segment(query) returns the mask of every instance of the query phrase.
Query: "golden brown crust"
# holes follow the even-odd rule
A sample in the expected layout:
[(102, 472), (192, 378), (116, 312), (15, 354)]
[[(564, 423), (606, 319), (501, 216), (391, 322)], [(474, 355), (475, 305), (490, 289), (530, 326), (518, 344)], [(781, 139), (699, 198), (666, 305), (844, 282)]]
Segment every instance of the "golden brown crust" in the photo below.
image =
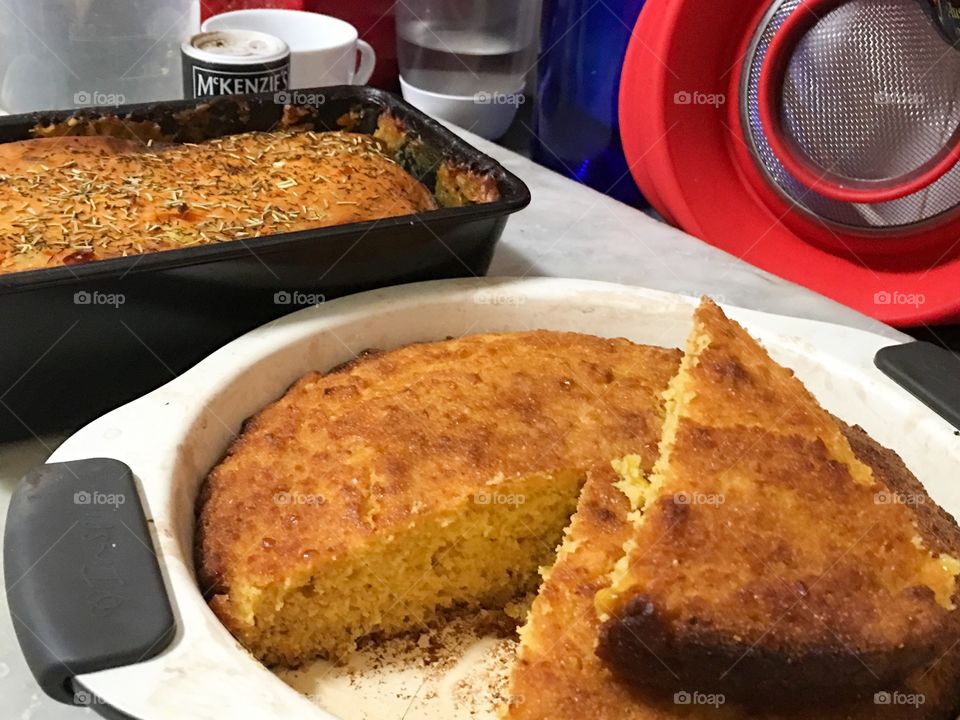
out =
[[(679, 705), (670, 698), (646, 696), (618, 681), (594, 653), (600, 625), (594, 606), (594, 593), (608, 584), (610, 571), (621, 555), (623, 545), (633, 532), (627, 520), (629, 501), (615, 485), (620, 478), (610, 469), (589, 476), (567, 539), (576, 546), (576, 551), (558, 560), (533, 605), (520, 658), (512, 676), (511, 703), (505, 714), (506, 720), (652, 720), (746, 720), (955, 720), (960, 710), (960, 644), (930, 666), (917, 671), (904, 685), (886, 689), (901, 698), (923, 696), (923, 702), (916, 706), (876, 704), (871, 696), (846, 705), (788, 713), (751, 710), (725, 702), (717, 707), (695, 707)], [(896, 454), (880, 446), (861, 430), (840, 425), (859, 459), (871, 466), (882, 483), (894, 493), (919, 497), (927, 495)], [(930, 549), (960, 555), (960, 530), (951, 516), (931, 502), (917, 503), (920, 530)], [(648, 472), (653, 461), (644, 457), (642, 468)]]
[[(960, 527), (954, 517), (934, 502), (918, 479), (912, 474), (897, 454), (876, 442), (860, 427), (851, 427), (837, 420), (856, 455), (872, 468), (878, 479), (888, 490), (887, 498), (906, 503), (912, 510), (916, 519), (916, 527), (926, 546), (932, 553), (960, 557)], [(955, 720), (960, 713), (960, 612), (954, 611), (949, 616), (948, 625), (943, 631), (948, 646), (945, 652), (917, 671), (898, 689), (900, 695), (923, 695), (927, 714), (921, 714), (919, 710), (905, 711), (902, 716), (907, 720), (917, 717), (932, 718), (938, 720)], [(960, 607), (960, 586), (953, 596), (954, 604)]]
[(229, 136), (194, 145), (146, 144), (135, 140), (107, 137), (73, 136), (42, 138), (0, 145), (0, 272), (12, 272), (241, 239), (433, 210), (437, 205), (428, 190), (381, 151), (377, 140), (367, 135), (339, 132), (317, 133), (307, 132), (248, 133)]
[(937, 658), (960, 636), (951, 634), (956, 618), (949, 601), (956, 588), (949, 567), (919, 544), (914, 515), (905, 503), (885, 502), (885, 486), (856, 458), (840, 427), (790, 373), (774, 364), (755, 341), (708, 302), (696, 314), (697, 329), (687, 357), (696, 357), (674, 385), (678, 402), (672, 411), (679, 420), (675, 439), (664, 442), (653, 478), (653, 489), (633, 537), (625, 575), (615, 583), (616, 599), (600, 635), (598, 653), (616, 673), (643, 688), (668, 693), (697, 690), (764, 707), (808, 707), (815, 702), (830, 706), (894, 687)]
[[(655, 538), (632, 563), (631, 571), (644, 579), (645, 593), (632, 596), (617, 619), (605, 625), (599, 643), (605, 659), (626, 674), (675, 693), (690, 688), (768, 703), (818, 692), (823, 703), (833, 704), (851, 692), (870, 695), (893, 686), (946, 650), (943, 630), (951, 614), (937, 604), (930, 590), (907, 582), (891, 591), (889, 581), (916, 575), (915, 527), (876, 503), (878, 489), (855, 484), (821, 444), (776, 436), (757, 429), (710, 429), (682, 427), (674, 451), (674, 472), (688, 478), (681, 495), (663, 497), (644, 525), (644, 538)], [(697, 504), (711, 496), (723, 499), (723, 507)], [(830, 519), (830, 533), (812, 531), (826, 517)], [(767, 486), (766, 492), (751, 493), (751, 485)], [(882, 564), (883, 574), (872, 570)]]
[[(433, 515), (460, 508), (463, 497), (474, 494), (499, 475), (508, 478), (608, 463), (608, 459), (635, 449), (654, 453), (659, 429), (659, 393), (679, 362), (679, 352), (580, 335), (542, 331), (502, 335), (486, 335), (411, 346), (365, 358), (326, 376), (315, 372), (299, 380), (284, 397), (250, 420), (225, 457), (209, 475), (200, 496), (197, 529), (197, 568), (203, 587), (212, 591), (211, 606), (234, 633), (249, 643), (257, 631), (237, 607), (236, 590), (280, 582), (291, 573), (322, 574), (326, 565), (417, 521), (414, 505)], [(279, 505), (273, 500), (280, 493), (323, 499), (311, 504)]]

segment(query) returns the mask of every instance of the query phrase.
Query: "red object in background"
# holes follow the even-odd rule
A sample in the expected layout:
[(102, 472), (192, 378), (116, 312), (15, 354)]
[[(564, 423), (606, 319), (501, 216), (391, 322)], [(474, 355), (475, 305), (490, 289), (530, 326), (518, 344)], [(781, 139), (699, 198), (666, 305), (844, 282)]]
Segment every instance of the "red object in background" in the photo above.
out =
[[(899, 326), (960, 321), (960, 208), (956, 207), (928, 220), (879, 232), (822, 220), (790, 200), (759, 164), (751, 147), (751, 123), (759, 122), (744, 94), (757, 29), (768, 19), (772, 0), (719, 0), (713, 4), (690, 0), (649, 0), (636, 26), (623, 69), (619, 99), (621, 133), (627, 160), (642, 192), (665, 218), (684, 230), (748, 262), (821, 293), (880, 320)], [(713, 29), (708, 33), (690, 31), (704, 26)]]
[(261, 8), (304, 10), (304, 0), (202, 0), (201, 5), (202, 21), (212, 16), (231, 11), (244, 9)]
[(337, 17), (354, 25), (362, 38), (372, 45), (377, 55), (377, 64), (369, 85), (391, 91), (399, 91), (399, 70), (397, 57), (395, 19), (393, 8), (395, 0), (358, 0), (352, 3), (346, 3), (341, 0), (301, 0), (303, 9)]
[(783, 22), (770, 43), (758, 82), (759, 86), (758, 111), (763, 126), (768, 128), (767, 141), (778, 160), (792, 176), (817, 193), (830, 199), (850, 203), (876, 204), (902, 199), (930, 187), (955, 168), (960, 157), (960, 127), (956, 130), (941, 152), (911, 172), (884, 182), (870, 181), (853, 182), (850, 177), (836, 176), (830, 171), (808, 162), (803, 151), (784, 130), (781, 115), (782, 91), (786, 82), (788, 66), (808, 32), (815, 27), (824, 15), (838, 7), (838, 0), (805, 0), (808, 11), (791, 13)]

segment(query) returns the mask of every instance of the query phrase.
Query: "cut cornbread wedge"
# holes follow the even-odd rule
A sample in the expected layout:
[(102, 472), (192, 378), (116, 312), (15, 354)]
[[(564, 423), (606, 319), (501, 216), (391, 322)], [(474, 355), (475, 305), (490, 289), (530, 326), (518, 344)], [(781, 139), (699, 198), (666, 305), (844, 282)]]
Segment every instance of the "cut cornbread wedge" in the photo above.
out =
[(196, 549), (198, 574), (214, 611), (234, 635), (259, 658), (270, 664), (296, 665), (315, 657), (344, 658), (360, 638), (419, 629), (447, 609), (472, 606), (501, 607), (516, 595), (538, 587), (537, 567), (551, 562), (588, 470), (638, 447), (654, 454), (662, 421), (662, 391), (679, 364), (680, 352), (567, 333), (534, 332), (479, 336), (411, 346), (365, 358), (330, 374), (311, 374), (295, 384), (285, 396), (255, 417), (207, 478), (199, 501)]
[(825, 411), (789, 370), (779, 367), (739, 325), (727, 319), (715, 304), (705, 299), (695, 314), (695, 323), (679, 373), (670, 383), (659, 457), (649, 477), (637, 472), (622, 485), (636, 505), (624, 556), (613, 570), (610, 587), (596, 594), (603, 621), (597, 652), (615, 674), (645, 691), (717, 693), (731, 701), (783, 708), (848, 702), (901, 685), (917, 671), (930, 665), (958, 639), (955, 606), (958, 560), (926, 543), (911, 506), (887, 501), (889, 490), (872, 467), (857, 456), (838, 421)]
[[(701, 691), (679, 691), (667, 696), (620, 682), (594, 652), (600, 626), (593, 595), (609, 585), (610, 574), (632, 532), (629, 499), (617, 486), (627, 479), (649, 471), (654, 458), (634, 455), (615, 463), (618, 470), (600, 468), (590, 473), (556, 561), (538, 593), (521, 634), (520, 656), (513, 670), (509, 690), (510, 701), (501, 714), (505, 720), (793, 720), (955, 720), (960, 712), (960, 643), (928, 665), (915, 671), (904, 683), (830, 707), (814, 706), (805, 711), (780, 713), (769, 708), (749, 708)], [(927, 498), (924, 490), (894, 453), (879, 446), (860, 429), (840, 425), (857, 457), (869, 467), (894, 497)], [(923, 540), (936, 554), (960, 554), (960, 530), (950, 515), (928, 500), (912, 504)], [(953, 617), (949, 634), (960, 634), (960, 617)]]
[[(507, 720), (557, 720), (574, 719), (609, 720), (658, 718), (655, 708), (635, 701), (628, 686), (619, 683), (594, 653), (599, 623), (594, 604), (594, 594), (608, 585), (610, 573), (632, 529), (627, 519), (630, 508), (627, 498), (616, 486), (618, 476), (610, 465), (591, 472), (583, 489), (576, 514), (567, 530), (555, 564), (549, 570), (521, 631), (518, 659), (511, 676), (508, 706), (503, 709), (502, 717)], [(656, 455), (649, 451), (645, 466), (648, 471)], [(637, 456), (633, 462), (644, 463)]]

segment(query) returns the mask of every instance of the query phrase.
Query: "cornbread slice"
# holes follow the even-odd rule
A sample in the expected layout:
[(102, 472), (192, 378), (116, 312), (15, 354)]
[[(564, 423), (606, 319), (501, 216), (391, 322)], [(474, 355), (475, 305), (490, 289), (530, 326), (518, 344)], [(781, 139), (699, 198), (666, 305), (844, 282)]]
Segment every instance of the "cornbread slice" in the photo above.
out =
[[(903, 685), (887, 688), (879, 698), (869, 696), (835, 707), (780, 714), (767, 710), (751, 710), (715, 696), (713, 706), (707, 693), (663, 697), (662, 693), (648, 693), (619, 681), (594, 652), (601, 623), (594, 605), (594, 593), (609, 586), (610, 574), (634, 529), (628, 519), (632, 504), (617, 486), (622, 477), (610, 467), (592, 470), (583, 490), (576, 513), (568, 529), (554, 566), (548, 573), (521, 631), (520, 655), (511, 676), (510, 702), (501, 715), (509, 720), (736, 720), (955, 720), (960, 712), (960, 644), (923, 669), (914, 672)], [(912, 505), (924, 542), (937, 554), (960, 554), (960, 530), (951, 516), (933, 503), (899, 458), (873, 441), (861, 429), (840, 425), (859, 460), (868, 465), (892, 496), (920, 500)], [(648, 452), (615, 463), (624, 474), (649, 473), (655, 459)], [(957, 634), (960, 616), (953, 615), (951, 634)], [(960, 603), (960, 592), (953, 600)]]
[[(620, 684), (594, 653), (600, 623), (594, 604), (594, 593), (608, 586), (609, 576), (632, 530), (627, 518), (630, 508), (628, 499), (616, 486), (619, 477), (609, 465), (592, 470), (581, 494), (577, 510), (566, 532), (555, 563), (550, 569), (544, 569), (544, 580), (521, 631), (517, 663), (512, 672), (509, 691), (509, 703), (501, 716), (507, 720), (562, 720), (569, 718), (600, 720), (667, 718), (669, 714), (658, 714), (657, 708), (636, 702), (628, 685)], [(652, 468), (656, 451), (647, 450), (644, 457), (634, 458), (647, 470)]]
[(259, 658), (270, 664), (296, 665), (315, 657), (343, 658), (361, 637), (395, 634), (427, 625), (443, 610), (456, 607), (501, 606), (516, 595), (537, 589), (539, 566), (551, 563), (587, 472), (629, 452), (655, 453), (663, 416), (662, 392), (679, 364), (680, 352), (568, 333), (532, 332), (481, 336), (411, 346), (365, 358), (329, 374), (312, 373), (296, 383), (285, 396), (251, 420), (205, 483), (199, 500), (196, 549), (198, 573), (214, 611), (237, 638)]
[(650, 476), (630, 471), (622, 486), (638, 510), (631, 516), (633, 530), (607, 588), (596, 595), (603, 618), (597, 653), (616, 674), (646, 691), (720, 693), (730, 701), (781, 707), (847, 702), (895, 687), (935, 661), (958, 640), (954, 597), (960, 562), (925, 543), (916, 515), (907, 504), (887, 501), (888, 489), (872, 468), (858, 457), (837, 421), (822, 408), (791, 372), (777, 365), (739, 325), (727, 319), (716, 305), (706, 299), (695, 314), (695, 323), (680, 370), (667, 391), (667, 413), (657, 461)]

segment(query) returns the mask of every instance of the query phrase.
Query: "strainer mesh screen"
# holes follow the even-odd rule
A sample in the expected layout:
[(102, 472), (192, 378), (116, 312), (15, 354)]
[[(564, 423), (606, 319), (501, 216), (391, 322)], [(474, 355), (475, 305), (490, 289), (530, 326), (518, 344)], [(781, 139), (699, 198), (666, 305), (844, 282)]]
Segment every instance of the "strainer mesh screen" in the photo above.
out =
[[(892, 183), (939, 157), (960, 123), (960, 52), (947, 44), (918, 0), (856, 0), (844, 3), (817, 22), (798, 45), (788, 65), (781, 110), (783, 129), (818, 174), (825, 172), (850, 180)], [(900, 200), (872, 205), (857, 205), (834, 201), (809, 190), (785, 170), (768, 145), (757, 113), (759, 76), (771, 40), (785, 19), (798, 8), (799, 0), (786, 0), (768, 17), (749, 65), (743, 102), (755, 154), (769, 177), (791, 200), (826, 220), (847, 225), (878, 228), (904, 226), (931, 219), (960, 204), (960, 166), (953, 169), (933, 186)]]

